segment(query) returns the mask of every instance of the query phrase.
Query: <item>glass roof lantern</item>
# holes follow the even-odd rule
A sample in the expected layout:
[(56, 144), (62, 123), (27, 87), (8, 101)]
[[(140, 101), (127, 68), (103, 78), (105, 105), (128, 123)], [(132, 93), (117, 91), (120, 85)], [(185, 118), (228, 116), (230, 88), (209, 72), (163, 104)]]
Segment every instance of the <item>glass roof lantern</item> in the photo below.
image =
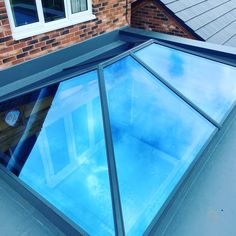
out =
[(123, 235), (134, 236), (143, 235), (156, 216), (160, 214), (173, 193), (216, 133), (234, 105), (236, 98), (236, 69), (228, 65), (155, 43), (151, 42), (100, 65), (97, 68), (50, 86), (45, 87), (1, 103), (0, 110), (0, 162), (22, 182), (27, 185), (71, 221), (76, 224), (83, 233), (99, 236)]

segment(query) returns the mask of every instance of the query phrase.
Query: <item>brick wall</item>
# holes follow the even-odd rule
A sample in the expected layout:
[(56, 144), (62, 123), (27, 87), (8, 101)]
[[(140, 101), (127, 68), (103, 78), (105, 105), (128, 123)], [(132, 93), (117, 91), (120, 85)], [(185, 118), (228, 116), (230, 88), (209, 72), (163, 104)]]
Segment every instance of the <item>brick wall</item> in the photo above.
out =
[(158, 3), (158, 1), (154, 0), (139, 0), (132, 4), (131, 15), (131, 26), (137, 28), (165, 33), (178, 36), (195, 39), (195, 36), (186, 28), (165, 10), (163, 6)]
[[(35, 36), (20, 40), (14, 40), (11, 35), (11, 31), (6, 11), (4, 0), (0, 0), (0, 70), (11, 66), (48, 53), (49, 52), (53, 51), (90, 38), (103, 33), (114, 30), (127, 24), (126, 17), (126, 0), (93, 0), (93, 12), (96, 16), (96, 19), (91, 21), (64, 28)], [(129, 12), (128, 19), (130, 14), (130, 4), (128, 12)], [(128, 1), (131, 3), (131, 0)]]

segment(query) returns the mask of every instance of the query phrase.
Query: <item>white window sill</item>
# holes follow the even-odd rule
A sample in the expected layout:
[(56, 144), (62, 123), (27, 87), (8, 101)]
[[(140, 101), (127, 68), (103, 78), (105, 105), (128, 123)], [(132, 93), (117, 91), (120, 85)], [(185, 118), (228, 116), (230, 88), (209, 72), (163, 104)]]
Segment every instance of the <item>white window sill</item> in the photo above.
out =
[(44, 33), (45, 33), (59, 29), (77, 24), (89, 21), (97, 18), (96, 17), (96, 16), (91, 13), (87, 13), (85, 14), (81, 14), (81, 15), (70, 19), (66, 18), (64, 19), (51, 22), (42, 24), (36, 23), (23, 26), (17, 27), (12, 31), (12, 35), (14, 40), (18, 40), (26, 38)]

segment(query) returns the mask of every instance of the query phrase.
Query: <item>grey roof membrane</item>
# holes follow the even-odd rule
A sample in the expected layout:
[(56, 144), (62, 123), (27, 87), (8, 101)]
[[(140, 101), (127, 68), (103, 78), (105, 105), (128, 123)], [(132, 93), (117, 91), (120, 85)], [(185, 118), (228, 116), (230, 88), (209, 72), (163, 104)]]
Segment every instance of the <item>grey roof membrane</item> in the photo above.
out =
[(235, 236), (236, 234), (235, 220), (236, 208), (235, 202), (236, 196), (236, 189), (235, 187), (236, 177), (235, 173), (236, 169), (236, 161), (235, 157), (236, 147), (235, 143), (236, 135), (236, 122), (235, 115), (232, 122), (229, 126), (227, 130), (222, 136), (212, 154), (209, 160), (203, 168), (189, 189), (187, 194), (182, 201), (171, 220), (162, 236), (209, 236)]
[(166, 6), (168, 8), (198, 35), (205, 40), (213, 43), (236, 47), (236, 0), (161, 0)]
[(45, 217), (36, 209), (21, 196), (11, 187), (2, 179), (1, 170), (0, 173), (0, 223), (0, 236), (28, 236), (32, 235), (37, 236), (66, 236), (57, 228)]

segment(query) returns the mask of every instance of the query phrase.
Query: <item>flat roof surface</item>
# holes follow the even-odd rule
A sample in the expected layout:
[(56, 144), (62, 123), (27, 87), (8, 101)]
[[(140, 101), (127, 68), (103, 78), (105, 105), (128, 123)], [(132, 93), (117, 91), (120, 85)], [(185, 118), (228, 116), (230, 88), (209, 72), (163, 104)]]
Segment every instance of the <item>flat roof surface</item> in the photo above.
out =
[(4, 181), (3, 177), (3, 173), (0, 171), (0, 205), (0, 231), (2, 236), (12, 236), (19, 235), (24, 236), (28, 235), (41, 236), (63, 236), (64, 234), (53, 224), (35, 208), (10, 186)]
[(206, 41), (213, 43), (236, 47), (236, 0), (161, 0), (162, 3), (175, 15), (180, 19), (198, 35)]

